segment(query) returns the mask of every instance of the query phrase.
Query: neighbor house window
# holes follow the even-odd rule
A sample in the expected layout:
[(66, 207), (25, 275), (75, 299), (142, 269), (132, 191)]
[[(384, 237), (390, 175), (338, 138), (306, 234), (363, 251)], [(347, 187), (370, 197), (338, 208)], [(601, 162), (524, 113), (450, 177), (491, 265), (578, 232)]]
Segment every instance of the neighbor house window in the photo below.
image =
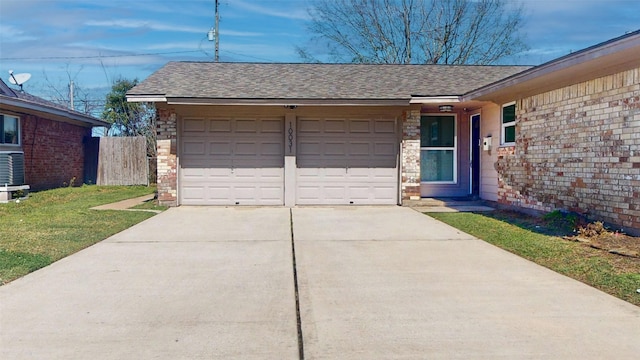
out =
[(19, 130), (19, 118), (14, 116), (0, 114), (0, 144), (13, 144), (18, 145), (20, 136)]
[(501, 144), (510, 144), (515, 143), (516, 134), (515, 130), (516, 124), (516, 107), (515, 103), (511, 103), (503, 105), (502, 109), (501, 122)]
[(456, 165), (456, 125), (455, 116), (423, 116), (421, 119), (421, 147), (420, 160), (421, 182), (442, 183), (455, 183)]

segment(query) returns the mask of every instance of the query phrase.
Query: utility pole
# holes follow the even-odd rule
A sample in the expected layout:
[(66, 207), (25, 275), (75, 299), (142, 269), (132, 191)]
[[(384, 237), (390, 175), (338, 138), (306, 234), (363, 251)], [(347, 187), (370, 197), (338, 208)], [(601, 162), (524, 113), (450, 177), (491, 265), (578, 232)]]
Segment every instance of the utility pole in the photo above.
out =
[(70, 80), (69, 89), (70, 106), (71, 110), (75, 110), (74, 103), (74, 84), (73, 80)]
[(215, 0), (215, 62), (219, 62), (219, 0)]
[(219, 0), (215, 0), (215, 25), (207, 33), (207, 37), (210, 42), (213, 41), (215, 42), (214, 48), (215, 46), (214, 61), (219, 63)]

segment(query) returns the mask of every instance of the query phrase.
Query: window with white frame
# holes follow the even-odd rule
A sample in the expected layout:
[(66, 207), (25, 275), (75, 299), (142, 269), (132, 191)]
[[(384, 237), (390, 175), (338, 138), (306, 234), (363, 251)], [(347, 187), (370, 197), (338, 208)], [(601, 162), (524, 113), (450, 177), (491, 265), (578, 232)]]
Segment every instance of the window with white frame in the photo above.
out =
[(455, 116), (421, 116), (421, 147), (420, 160), (421, 182), (438, 183), (456, 183), (456, 169), (457, 165), (456, 156), (456, 120)]
[(501, 122), (501, 144), (511, 144), (515, 143), (516, 133), (515, 129), (516, 127), (516, 107), (515, 102), (511, 102), (502, 106)]
[(19, 127), (20, 123), (18, 117), (8, 115), (0, 114), (0, 144), (11, 145), (19, 145), (20, 141), (20, 129)]

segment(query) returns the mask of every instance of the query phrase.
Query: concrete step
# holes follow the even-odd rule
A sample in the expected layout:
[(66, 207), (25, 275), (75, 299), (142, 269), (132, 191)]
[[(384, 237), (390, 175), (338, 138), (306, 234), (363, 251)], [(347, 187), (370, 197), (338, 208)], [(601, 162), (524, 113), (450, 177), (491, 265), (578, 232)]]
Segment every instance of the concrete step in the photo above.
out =
[(447, 198), (423, 198), (419, 200), (411, 200), (403, 201), (403, 206), (414, 208), (416, 211), (425, 212), (476, 212), (491, 211), (495, 209), (480, 200), (457, 199)]

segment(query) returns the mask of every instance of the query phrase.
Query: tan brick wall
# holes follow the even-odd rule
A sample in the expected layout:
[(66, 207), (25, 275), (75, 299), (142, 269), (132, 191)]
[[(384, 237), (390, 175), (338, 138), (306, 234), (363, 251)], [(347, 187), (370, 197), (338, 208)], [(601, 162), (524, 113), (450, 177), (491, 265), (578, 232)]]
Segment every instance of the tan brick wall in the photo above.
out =
[(420, 197), (420, 109), (416, 110), (409, 110), (404, 112), (402, 120), (402, 140), (401, 145), (402, 155), (401, 159), (402, 163), (402, 178), (401, 182), (402, 190), (402, 200), (419, 199)]
[(498, 202), (544, 211), (564, 209), (581, 213), (593, 219), (601, 220), (627, 228), (640, 229), (640, 68), (585, 82), (519, 100), (517, 104), (516, 146), (512, 148), (501, 148), (495, 166), (498, 176)]
[(170, 206), (177, 206), (177, 118), (175, 110), (158, 106), (157, 135), (157, 179), (158, 199), (160, 204)]

